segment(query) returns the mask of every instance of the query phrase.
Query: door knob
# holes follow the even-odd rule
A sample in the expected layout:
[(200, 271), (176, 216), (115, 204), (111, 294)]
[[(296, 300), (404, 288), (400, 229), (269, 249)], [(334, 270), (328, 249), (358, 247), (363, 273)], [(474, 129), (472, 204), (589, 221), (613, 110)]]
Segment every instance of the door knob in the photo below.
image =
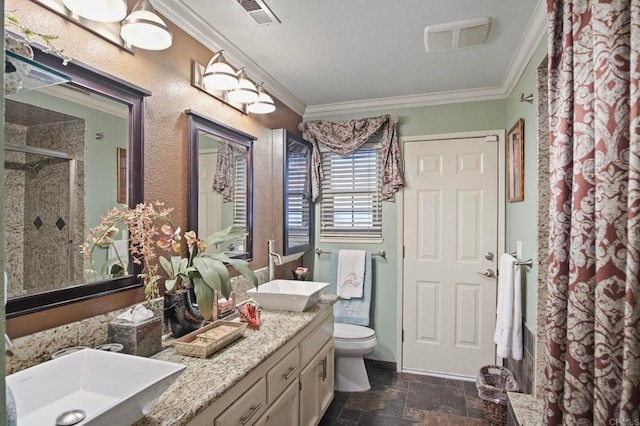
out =
[(484, 255), (485, 259), (491, 261), (494, 259), (494, 254), (491, 252), (486, 252)]
[(495, 273), (492, 269), (488, 269), (483, 272), (477, 272), (477, 274), (482, 275), (489, 278), (493, 278), (495, 277)]

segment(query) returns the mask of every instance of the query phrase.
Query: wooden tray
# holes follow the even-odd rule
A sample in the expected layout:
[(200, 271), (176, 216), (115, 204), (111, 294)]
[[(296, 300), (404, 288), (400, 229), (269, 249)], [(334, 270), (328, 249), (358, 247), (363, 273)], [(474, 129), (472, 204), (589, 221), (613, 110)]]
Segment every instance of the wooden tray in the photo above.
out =
[(175, 340), (173, 344), (178, 354), (195, 357), (206, 358), (243, 336), (247, 323), (225, 321), (219, 320)]

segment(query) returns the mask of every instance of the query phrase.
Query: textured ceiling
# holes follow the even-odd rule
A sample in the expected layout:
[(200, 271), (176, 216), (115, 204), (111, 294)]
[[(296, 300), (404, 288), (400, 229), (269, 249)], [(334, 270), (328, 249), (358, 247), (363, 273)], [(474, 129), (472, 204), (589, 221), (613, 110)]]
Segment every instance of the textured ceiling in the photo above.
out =
[[(236, 0), (175, 0), (187, 7), (247, 56), (307, 106), (495, 87), (502, 84), (536, 6), (537, 0), (264, 0), (282, 23), (259, 27), (246, 13)], [(443, 52), (426, 53), (424, 46), (424, 27), (453, 21), (491, 16), (492, 26), (486, 45)], [(185, 16), (185, 21), (194, 18)]]

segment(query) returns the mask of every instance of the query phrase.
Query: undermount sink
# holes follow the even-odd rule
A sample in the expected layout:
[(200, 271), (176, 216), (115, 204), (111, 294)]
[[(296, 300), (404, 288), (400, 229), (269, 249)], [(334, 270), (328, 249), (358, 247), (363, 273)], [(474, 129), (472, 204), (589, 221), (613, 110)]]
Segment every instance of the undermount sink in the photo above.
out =
[(56, 419), (65, 412), (85, 413), (84, 420), (74, 424), (81, 425), (98, 425), (131, 424), (142, 418), (151, 408), (166, 389), (173, 383), (186, 367), (184, 365), (117, 353), (91, 349), (85, 349), (37, 365), (6, 377), (6, 383), (11, 388), (17, 408), (18, 426), (38, 425), (56, 425)]
[(320, 296), (329, 283), (323, 282), (302, 281), (292, 280), (276, 279), (249, 290), (247, 290), (248, 296), (253, 298), (261, 307), (268, 309), (297, 312), (301, 312), (307, 309), (318, 301)]

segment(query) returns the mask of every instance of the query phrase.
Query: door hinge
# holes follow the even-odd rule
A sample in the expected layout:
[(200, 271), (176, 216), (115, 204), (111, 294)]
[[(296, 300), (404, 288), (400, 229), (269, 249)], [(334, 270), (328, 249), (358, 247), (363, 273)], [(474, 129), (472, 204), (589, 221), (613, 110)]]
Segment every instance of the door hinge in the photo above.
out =
[(299, 391), (303, 390), (302, 389), (302, 384), (300, 380), (299, 382)]
[(403, 244), (402, 251), (402, 257), (404, 260), (405, 256), (405, 247)]
[(404, 342), (404, 329), (402, 329), (401, 332), (401, 341)]

